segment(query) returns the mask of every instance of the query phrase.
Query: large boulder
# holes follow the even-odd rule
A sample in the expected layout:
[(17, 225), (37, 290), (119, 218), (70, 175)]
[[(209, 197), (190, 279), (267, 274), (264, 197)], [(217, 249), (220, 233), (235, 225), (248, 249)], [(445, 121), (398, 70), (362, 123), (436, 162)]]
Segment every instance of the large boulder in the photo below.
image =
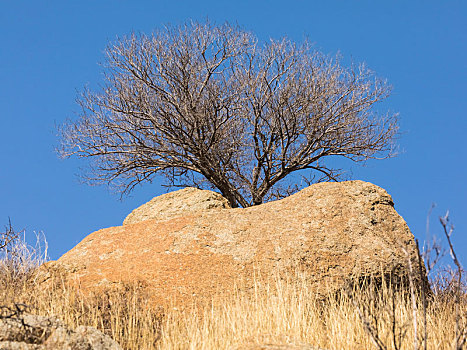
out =
[[(187, 189), (153, 199), (151, 204), (137, 209), (132, 219), (127, 218), (123, 226), (103, 229), (89, 235), (73, 249), (61, 257), (55, 265), (66, 269), (79, 279), (82, 287), (92, 289), (135, 281), (143, 281), (148, 285), (153, 297), (162, 302), (175, 299), (179, 302), (199, 296), (209, 298), (214, 294), (232, 290), (234, 285), (252, 286), (257, 275), (268, 276), (299, 270), (304, 272), (319, 293), (340, 288), (349, 278), (393, 273), (402, 269), (407, 263), (407, 256), (417, 262), (414, 238), (404, 220), (396, 213), (391, 196), (383, 189), (370, 183), (361, 181), (344, 182), (315, 184), (287, 198), (248, 208), (228, 209), (226, 203), (215, 193), (209, 192), (215, 203), (222, 203), (222, 210), (192, 210), (199, 207), (193, 198), (205, 198), (206, 191)], [(183, 198), (182, 205), (175, 198)], [(202, 204), (202, 208), (209, 209), (209, 205)]]

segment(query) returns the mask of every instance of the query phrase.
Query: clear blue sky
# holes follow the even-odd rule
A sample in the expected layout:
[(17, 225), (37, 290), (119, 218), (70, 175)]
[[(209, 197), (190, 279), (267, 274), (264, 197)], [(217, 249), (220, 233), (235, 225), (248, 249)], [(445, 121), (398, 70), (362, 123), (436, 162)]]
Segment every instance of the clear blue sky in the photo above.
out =
[(79, 110), (75, 102), (76, 92), (86, 84), (95, 86), (103, 80), (98, 64), (103, 58), (102, 53), (108, 41), (132, 31), (148, 32), (167, 23), (179, 23), (188, 19), (236, 22), (264, 39), (286, 35), (299, 42), (305, 35), (323, 52), (333, 54), (340, 51), (346, 59), (367, 63), (379, 76), (387, 78), (394, 88), (392, 96), (385, 102), (388, 109), (400, 112), (402, 134), (399, 140), (401, 154), (395, 159), (369, 162), (366, 167), (352, 167), (353, 178), (372, 182), (386, 189), (393, 197), (397, 210), (405, 219), (417, 238), (424, 240), (427, 211), (433, 201), (438, 204), (432, 215), (432, 233), (441, 233), (437, 218), (449, 208), (456, 228), (453, 238), (465, 267), (467, 260), (467, 160), (465, 152), (467, 121), (467, 1), (348, 1), (297, 1), (238, 1), (203, 0), (193, 1), (124, 1), (120, 0), (78, 1), (0, 1), (0, 132), (0, 226), (6, 224), (9, 216), (16, 228), (44, 232), (48, 238), (50, 258), (56, 259), (94, 230), (119, 225), (131, 210), (165, 191), (158, 182), (137, 188), (132, 196), (122, 201), (105, 187), (93, 187), (79, 183), (76, 176), (84, 163), (76, 159), (58, 160), (53, 148), (58, 144), (55, 127)]

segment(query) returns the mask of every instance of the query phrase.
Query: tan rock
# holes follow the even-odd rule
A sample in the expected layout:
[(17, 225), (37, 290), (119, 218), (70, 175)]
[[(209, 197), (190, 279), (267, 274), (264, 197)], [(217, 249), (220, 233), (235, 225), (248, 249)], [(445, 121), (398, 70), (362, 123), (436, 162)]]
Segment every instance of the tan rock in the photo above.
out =
[(230, 208), (228, 201), (219, 194), (211, 191), (188, 187), (181, 190), (165, 194), (154, 198), (131, 212), (124, 220), (123, 225), (131, 224), (151, 219), (166, 220), (172, 218), (181, 216), (190, 213), (212, 210), (216, 210)]
[(83, 350), (121, 350), (121, 346), (108, 336), (93, 327), (80, 326), (75, 330), (69, 329), (65, 324), (55, 317), (50, 317), (28, 314), (21, 314), (0, 318), (0, 350), (66, 350), (70, 349)]
[[(197, 205), (190, 195), (198, 196), (199, 192), (187, 189), (153, 199), (157, 206), (157, 219), (134, 222), (127, 218), (124, 226), (103, 229), (89, 235), (73, 249), (60, 258), (56, 264), (69, 270), (80, 280), (83, 287), (92, 288), (139, 280), (147, 283), (153, 296), (159, 302), (166, 302), (174, 298), (180, 303), (195, 297), (209, 298), (219, 292), (231, 291), (240, 278), (246, 287), (253, 285), (254, 271), (260, 269), (263, 276), (273, 275), (277, 271), (285, 272), (299, 268), (304, 271), (318, 292), (340, 288), (346, 279), (352, 276), (386, 273), (405, 265), (407, 260), (402, 248), (415, 260), (415, 249), (414, 238), (406, 224), (394, 209), (392, 198), (380, 187), (361, 181), (348, 182), (315, 184), (287, 198), (253, 207), (217, 210), (193, 210)], [(181, 197), (184, 203), (193, 203), (186, 206), (174, 200)], [(146, 218), (151, 214), (137, 214), (133, 217)], [(207, 198), (203, 192), (202, 201)]]

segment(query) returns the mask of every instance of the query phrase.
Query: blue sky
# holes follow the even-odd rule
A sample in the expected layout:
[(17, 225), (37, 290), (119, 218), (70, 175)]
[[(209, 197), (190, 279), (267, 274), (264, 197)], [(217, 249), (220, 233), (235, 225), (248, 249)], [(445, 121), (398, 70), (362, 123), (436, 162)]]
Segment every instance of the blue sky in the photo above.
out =
[(453, 239), (464, 266), (467, 262), (467, 159), (464, 149), (467, 126), (467, 3), (463, 1), (297, 1), (210, 1), (137, 1), (109, 0), (89, 1), (0, 1), (0, 32), (2, 45), (0, 49), (0, 226), (6, 224), (10, 216), (15, 228), (44, 232), (48, 240), (50, 257), (55, 260), (90, 233), (101, 228), (119, 225), (132, 209), (166, 191), (157, 181), (137, 188), (131, 196), (122, 201), (105, 187), (94, 187), (79, 183), (76, 175), (85, 164), (78, 159), (59, 160), (53, 149), (58, 145), (55, 126), (79, 111), (75, 101), (76, 93), (85, 85), (96, 86), (103, 80), (98, 62), (103, 62), (103, 51), (108, 41), (134, 31), (147, 33), (167, 23), (177, 24), (189, 19), (234, 22), (253, 32), (262, 40), (284, 36), (300, 42), (305, 36), (321, 51), (331, 54), (339, 52), (349, 61), (364, 62), (393, 85), (393, 93), (384, 106), (400, 115), (401, 136), (398, 141), (401, 154), (393, 159), (369, 162), (365, 167), (351, 166), (353, 178), (372, 182), (386, 189), (393, 197), (396, 209), (404, 218), (417, 238), (424, 241), (427, 212), (433, 202), (437, 204), (432, 216), (431, 233), (442, 234), (437, 218), (449, 209), (455, 228)]

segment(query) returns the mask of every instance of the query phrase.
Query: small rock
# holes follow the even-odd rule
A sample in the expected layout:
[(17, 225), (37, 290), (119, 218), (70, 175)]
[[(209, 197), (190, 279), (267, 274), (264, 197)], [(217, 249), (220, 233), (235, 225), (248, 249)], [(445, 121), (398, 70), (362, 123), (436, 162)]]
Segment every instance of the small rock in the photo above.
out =
[(0, 350), (67, 350), (71, 349), (76, 350), (121, 350), (120, 345), (106, 335), (94, 328), (90, 327), (80, 326), (74, 331), (66, 327), (61, 321), (56, 318), (27, 314), (21, 314), (8, 317), (4, 317), (0, 318)]

